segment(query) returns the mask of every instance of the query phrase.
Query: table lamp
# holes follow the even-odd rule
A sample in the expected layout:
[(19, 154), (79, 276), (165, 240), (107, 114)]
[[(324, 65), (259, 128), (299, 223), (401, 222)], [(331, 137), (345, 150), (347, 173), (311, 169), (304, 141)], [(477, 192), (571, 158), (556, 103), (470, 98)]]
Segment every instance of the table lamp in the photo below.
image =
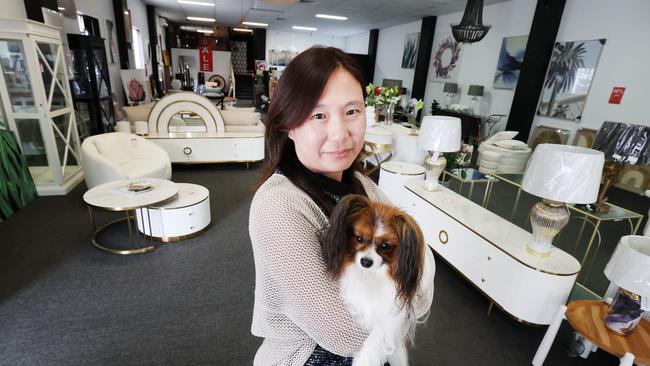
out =
[(565, 203), (577, 203), (588, 204), (596, 201), (604, 160), (604, 156), (602, 152), (581, 147), (555, 144), (540, 144), (535, 149), (527, 165), (522, 181), (522, 189), (530, 194), (543, 198), (542, 202), (535, 203), (530, 212), (530, 219), (533, 232), (533, 241), (526, 246), (529, 253), (540, 256), (549, 256), (553, 247), (552, 241), (555, 236), (569, 222), (569, 212)]
[(455, 152), (460, 150), (461, 142), (461, 123), (460, 118), (444, 116), (425, 116), (422, 121), (417, 141), (417, 146), (422, 149), (429, 151), (429, 155), (425, 158), (424, 164), (426, 176), (424, 188), (430, 191), (436, 191), (441, 189), (437, 179), (444, 170), (447, 162), (443, 155), (439, 153), (446, 152)]
[(593, 205), (596, 212), (609, 212), (606, 194), (609, 188), (617, 183), (620, 178), (624, 165), (646, 165), (650, 160), (650, 127), (637, 125), (613, 122), (605, 122), (599, 130), (593, 143), (592, 148), (604, 152), (606, 161), (603, 172), (603, 183), (596, 204)]
[(450, 105), (453, 104), (453, 98), (458, 91), (457, 84), (455, 83), (445, 83), (443, 89), (443, 94), (444, 92), (446, 94), (445, 98), (446, 108), (449, 108)]
[(484, 87), (481, 85), (470, 85), (467, 94), (471, 96), (470, 101), (470, 108), (473, 114), (478, 114), (480, 107), (480, 103), (484, 93)]
[(650, 238), (645, 236), (629, 235), (622, 237), (604, 271), (607, 278), (619, 288), (608, 310), (608, 314), (604, 320), (609, 330), (621, 335), (629, 335), (639, 323), (644, 312), (650, 309)]

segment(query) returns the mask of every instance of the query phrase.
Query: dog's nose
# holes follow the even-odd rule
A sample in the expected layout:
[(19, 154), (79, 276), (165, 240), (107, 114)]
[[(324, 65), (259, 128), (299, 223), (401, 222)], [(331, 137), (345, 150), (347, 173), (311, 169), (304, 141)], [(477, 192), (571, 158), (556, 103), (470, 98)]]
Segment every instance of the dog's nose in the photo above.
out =
[(361, 258), (360, 262), (362, 266), (362, 267), (366, 268), (370, 268), (373, 264), (373, 260), (369, 259), (364, 257), (365, 258)]

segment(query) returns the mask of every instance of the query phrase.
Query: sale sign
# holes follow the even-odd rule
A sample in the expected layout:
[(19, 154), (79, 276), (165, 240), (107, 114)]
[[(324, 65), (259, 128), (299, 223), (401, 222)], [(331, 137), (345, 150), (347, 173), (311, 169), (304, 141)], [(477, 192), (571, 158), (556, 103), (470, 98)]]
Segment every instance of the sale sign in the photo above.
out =
[(205, 72), (213, 72), (213, 65), (212, 42), (212, 38), (208, 36), (202, 35), (199, 38), (199, 55), (200, 71)]
[(610, 104), (620, 104), (626, 88), (624, 87), (614, 87), (611, 93), (609, 101)]

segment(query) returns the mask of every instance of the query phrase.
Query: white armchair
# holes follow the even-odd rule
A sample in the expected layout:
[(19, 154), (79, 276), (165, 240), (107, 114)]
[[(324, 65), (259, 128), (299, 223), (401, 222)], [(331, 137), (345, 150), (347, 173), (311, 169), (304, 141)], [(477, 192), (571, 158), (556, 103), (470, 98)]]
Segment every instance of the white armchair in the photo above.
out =
[(86, 183), (89, 188), (111, 181), (125, 179), (154, 178), (171, 179), (171, 163), (167, 152), (156, 144), (136, 135), (124, 133), (115, 132), (87, 137), (81, 145), (82, 163)]

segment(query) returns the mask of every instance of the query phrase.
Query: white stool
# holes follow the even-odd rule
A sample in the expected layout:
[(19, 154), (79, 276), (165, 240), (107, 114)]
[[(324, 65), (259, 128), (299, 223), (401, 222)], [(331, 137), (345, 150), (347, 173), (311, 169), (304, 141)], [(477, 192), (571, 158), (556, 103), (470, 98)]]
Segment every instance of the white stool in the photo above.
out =
[(211, 221), (210, 211), (209, 192), (205, 187), (199, 185), (186, 183), (178, 183), (178, 197), (174, 200), (162, 205), (149, 207), (136, 212), (136, 218), (139, 231), (146, 235), (150, 235), (148, 222), (143, 226), (144, 220), (150, 220), (152, 237), (163, 242), (173, 242), (188, 239), (197, 236), (207, 229)]
[(143, 136), (148, 134), (148, 122), (146, 121), (136, 121), (135, 124), (135, 133), (138, 135)]
[(420, 179), (424, 180), (425, 176), (425, 171), (424, 167), (413, 163), (392, 160), (383, 163), (380, 169), (379, 186), (393, 202), (397, 206), (403, 208), (402, 199), (405, 192), (404, 183), (409, 180), (416, 179)]
[(129, 133), (130, 135), (131, 131), (130, 122), (128, 121), (118, 121), (115, 126), (114, 131), (115, 129), (115, 132)]

